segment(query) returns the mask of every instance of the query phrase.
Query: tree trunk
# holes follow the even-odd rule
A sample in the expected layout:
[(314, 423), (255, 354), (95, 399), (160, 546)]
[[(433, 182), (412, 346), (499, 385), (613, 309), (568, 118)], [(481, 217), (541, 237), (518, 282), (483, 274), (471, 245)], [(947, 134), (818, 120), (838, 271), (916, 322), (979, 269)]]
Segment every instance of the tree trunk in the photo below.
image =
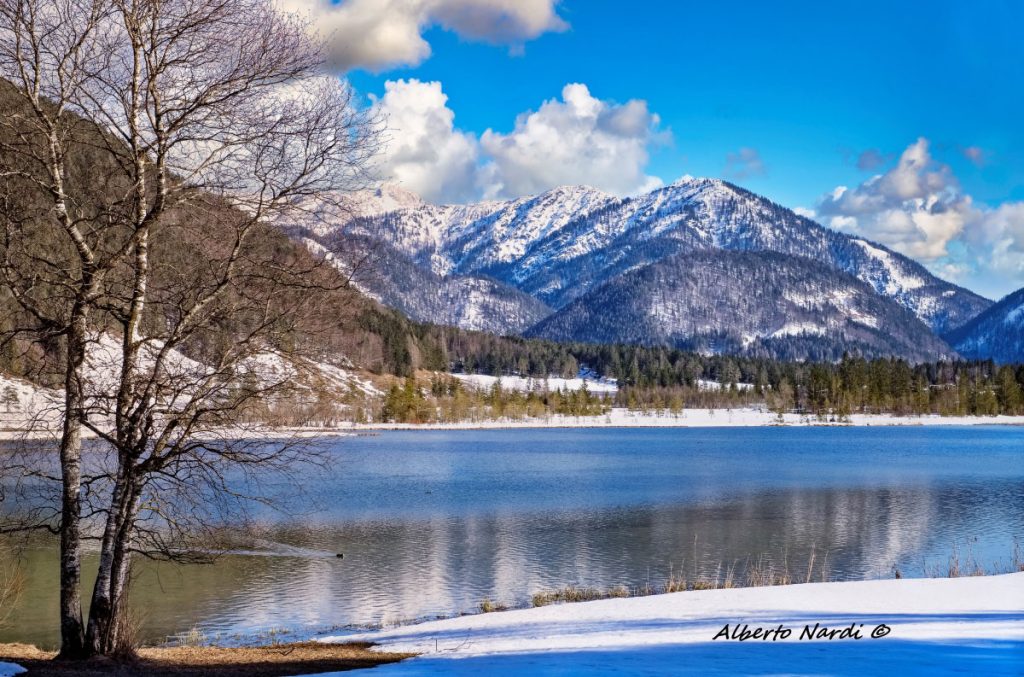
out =
[(60, 558), (60, 618), (61, 640), (60, 657), (65, 658), (78, 658), (84, 654), (84, 632), (80, 597), (81, 575), (81, 542), (80, 535), (81, 497), (81, 421), (84, 399), (80, 375), (85, 356), (86, 338), (86, 315), (82, 307), (75, 307), (67, 341), (68, 358), (65, 379), (65, 412), (60, 449), (60, 457), (62, 472), (62, 496)]
[[(127, 587), (131, 563), (131, 543), (135, 520), (138, 514), (140, 489), (135, 479), (122, 472), (115, 488), (115, 496), (105, 527), (96, 582), (94, 587), (85, 641), (86, 651), (88, 655), (115, 655), (132, 651), (131, 638), (127, 632)], [(121, 467), (126, 468), (130, 460), (123, 457)]]

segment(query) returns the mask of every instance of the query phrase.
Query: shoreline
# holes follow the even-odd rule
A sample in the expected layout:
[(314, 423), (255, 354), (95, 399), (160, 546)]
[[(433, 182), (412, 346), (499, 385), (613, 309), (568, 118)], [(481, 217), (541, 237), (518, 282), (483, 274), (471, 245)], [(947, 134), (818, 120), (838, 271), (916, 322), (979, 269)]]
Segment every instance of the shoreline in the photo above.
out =
[[(206, 674), (229, 676), (285, 674), (332, 677), (367, 668), (384, 675), (564, 674), (567, 669), (593, 674), (619, 674), (633, 670), (679, 674), (754, 674), (768, 659), (778, 672), (819, 675), (824, 652), (855, 671), (874, 664), (899, 673), (953, 674), (978, 661), (988, 666), (987, 675), (1015, 675), (1024, 645), (1024, 571), (1020, 572), (951, 578), (874, 579), (695, 590), (554, 604), (455, 616), (370, 630), (321, 635), (290, 643), (141, 647), (136, 658), (65, 663), (54, 660), (56, 653), (25, 644), (0, 644), (0, 677), (14, 676), (24, 670), (41, 675), (149, 674), (176, 677)], [(950, 663), (934, 662), (942, 654)], [(866, 672), (828, 672), (842, 675)]]
[(833, 427), (837, 428), (862, 427), (905, 427), (909, 426), (930, 427), (953, 426), (1024, 426), (1024, 416), (962, 416), (871, 414), (853, 414), (845, 421), (830, 421), (800, 414), (785, 414), (780, 422), (778, 415), (772, 412), (756, 408), (720, 409), (686, 409), (677, 414), (665, 411), (644, 413), (615, 408), (610, 414), (590, 417), (558, 415), (543, 419), (467, 421), (451, 423), (373, 423), (353, 424), (335, 429), (339, 432), (355, 432), (429, 430), (507, 430), (511, 429), (634, 428), (706, 428)]
[[(918, 427), (991, 426), (1024, 427), (1024, 416), (966, 416), (867, 414), (852, 414), (845, 420), (823, 420), (814, 416), (788, 413), (781, 418), (773, 412), (755, 408), (719, 409), (685, 409), (678, 413), (666, 411), (643, 413), (615, 407), (609, 414), (596, 416), (578, 416), (556, 415), (541, 419), (505, 419), (440, 423), (351, 423), (328, 427), (294, 427), (270, 428), (248, 427), (234, 430), (227, 429), (211, 437), (239, 439), (310, 439), (348, 436), (385, 431), (421, 431), (585, 429), (676, 428), (756, 428), (811, 427), (846, 428), (865, 427)], [(31, 430), (8, 428), (0, 430), (0, 441), (35, 440), (52, 439), (56, 433), (43, 429)], [(85, 434), (84, 438), (95, 438), (93, 434)]]
[(402, 662), (375, 668), (374, 674), (563, 674), (568, 670), (594, 674), (648, 673), (655, 674), (761, 674), (765, 665), (772, 665), (771, 674), (822, 674), (822, 661), (829, 661), (828, 674), (960, 674), (969, 664), (988, 675), (1018, 674), (1020, 653), (1024, 648), (1024, 572), (964, 578), (892, 579), (693, 591), (573, 603), (465, 616), (363, 633), (321, 637), (320, 642), (373, 642), (375, 651), (419, 654)]

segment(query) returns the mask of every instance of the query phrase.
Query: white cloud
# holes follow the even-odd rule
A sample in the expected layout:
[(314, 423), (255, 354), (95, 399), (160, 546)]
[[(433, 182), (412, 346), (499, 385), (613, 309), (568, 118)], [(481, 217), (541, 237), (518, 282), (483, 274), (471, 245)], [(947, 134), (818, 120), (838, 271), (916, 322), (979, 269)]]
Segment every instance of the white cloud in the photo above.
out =
[(968, 231), (968, 244), (976, 251), (983, 251), (991, 246), (989, 262), (992, 270), (1005, 276), (1024, 281), (1024, 202), (1003, 203), (998, 208), (984, 212)]
[(742, 147), (736, 152), (727, 153), (726, 165), (723, 176), (740, 180), (752, 177), (763, 176), (767, 173), (767, 169), (757, 150), (749, 147)]
[(432, 202), (459, 202), (473, 199), (476, 195), (478, 145), (474, 136), (454, 129), (454, 111), (447, 107), (447, 96), (443, 93), (440, 82), (423, 82), (412, 79), (386, 82), (384, 96), (375, 102), (376, 110), (383, 115), (387, 125), (386, 142), (377, 171), (382, 180), (394, 182)]
[(817, 219), (817, 212), (813, 209), (800, 206), (796, 206), (793, 210), (797, 215), (810, 219)]
[(865, 236), (883, 243), (907, 255), (927, 261), (934, 261), (947, 256), (949, 243), (961, 235), (966, 224), (973, 216), (971, 197), (960, 195), (957, 182), (947, 167), (936, 162), (930, 156), (927, 139), (920, 138), (904, 150), (895, 167), (884, 173), (872, 177), (854, 189), (839, 186), (819, 202), (818, 211), (831, 227)]
[(614, 193), (625, 195), (652, 189), (661, 185), (661, 180), (644, 172), (649, 158), (649, 147), (666, 139), (667, 133), (659, 131), (659, 116), (650, 112), (645, 101), (633, 100), (620, 104), (596, 99), (584, 84), (569, 84), (562, 89), (562, 100), (547, 100), (539, 109), (518, 116), (513, 130), (507, 135), (488, 129), (481, 137), (481, 145), (490, 163), (487, 191), (492, 196), (514, 196), (535, 193), (563, 184), (582, 183)]
[(1024, 281), (1024, 202), (1005, 203), (997, 208), (976, 205), (971, 196), (964, 193), (949, 167), (936, 161), (930, 154), (928, 140), (921, 138), (904, 150), (895, 166), (884, 173), (873, 176), (854, 189), (840, 186), (821, 198), (817, 210), (823, 222), (836, 229), (870, 238), (926, 263), (938, 274), (949, 279), (960, 279), (976, 273), (1001, 275), (1017, 286)]
[(645, 174), (650, 146), (664, 141), (668, 134), (659, 130), (659, 117), (649, 111), (645, 102), (637, 100), (619, 104), (594, 98), (583, 84), (568, 84), (563, 90), (561, 100), (548, 100), (537, 110), (518, 115), (513, 130), (505, 135), (489, 129), (479, 138), (457, 129), (440, 82), (387, 81), (385, 95), (374, 104), (386, 119), (389, 139), (378, 171), (380, 179), (395, 182), (433, 202), (462, 202), (482, 198), (516, 197), (541, 192), (564, 184), (585, 184), (624, 196), (661, 186), (661, 179)]
[(422, 35), (431, 26), (440, 26), (467, 39), (516, 47), (546, 32), (566, 30), (567, 25), (556, 13), (557, 0), (344, 0), (337, 4), (329, 0), (277, 0), (280, 7), (308, 18), (319, 35), (327, 41), (331, 66), (340, 71), (361, 68), (377, 71), (401, 65), (416, 66), (429, 56), (432, 48)]

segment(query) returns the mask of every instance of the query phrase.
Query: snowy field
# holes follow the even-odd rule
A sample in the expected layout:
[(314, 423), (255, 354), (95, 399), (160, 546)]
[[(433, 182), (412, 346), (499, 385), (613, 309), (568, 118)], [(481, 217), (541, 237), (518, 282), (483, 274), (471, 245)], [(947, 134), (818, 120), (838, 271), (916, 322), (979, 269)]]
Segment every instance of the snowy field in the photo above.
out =
[[(404, 662), (374, 668), (373, 675), (559, 675), (582, 674), (657, 675), (680, 674), (719, 675), (1024, 675), (1024, 572), (997, 576), (951, 579), (912, 579), (810, 584), (777, 587), (700, 591), (562, 605), (470, 616), (355, 635), (328, 637), (321, 641), (372, 641), (383, 651), (417, 652), (423, 655)], [(768, 639), (727, 639), (721, 635), (727, 624), (730, 638), (757, 628), (790, 630), (790, 634), (771, 632)], [(815, 626), (829, 630), (853, 629), (854, 637), (816, 636)], [(805, 639), (807, 626), (817, 638)]]
[(457, 379), (478, 389), (489, 390), (499, 379), (503, 389), (525, 392), (537, 391), (541, 392), (546, 390), (550, 392), (561, 390), (570, 391), (580, 391), (585, 385), (590, 394), (607, 394), (614, 395), (618, 390), (617, 382), (613, 379), (579, 377), (570, 379), (553, 376), (547, 378), (525, 377), (512, 375), (496, 376), (477, 374), (451, 374)]

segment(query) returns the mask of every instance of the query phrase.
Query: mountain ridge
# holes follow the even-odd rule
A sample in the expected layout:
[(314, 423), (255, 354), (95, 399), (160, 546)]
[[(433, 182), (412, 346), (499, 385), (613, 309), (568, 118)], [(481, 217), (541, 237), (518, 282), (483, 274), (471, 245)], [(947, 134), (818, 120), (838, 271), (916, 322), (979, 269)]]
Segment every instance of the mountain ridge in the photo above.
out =
[[(432, 305), (422, 298), (407, 302), (402, 296), (417, 297), (438, 280), (488, 280), (492, 285), (476, 298), (480, 308), (462, 314), (474, 318), (475, 326), (499, 333), (529, 333), (529, 319), (539, 324), (610, 280), (676, 255), (700, 251), (735, 251), (759, 254), (781, 254), (817, 262), (867, 284), (874, 293), (913, 313), (938, 337), (959, 328), (993, 304), (989, 300), (935, 276), (917, 262), (868, 239), (834, 231), (758, 195), (723, 180), (687, 177), (643, 195), (620, 198), (586, 186), (562, 186), (534, 196), (466, 205), (431, 205), (389, 186), (359, 197), (359, 207), (322, 232), (297, 230), (340, 253), (357, 240), (374, 243), (404, 257), (405, 291), (384, 302), (405, 311)], [(413, 313), (415, 319), (457, 324), (461, 321), (437, 310)], [(480, 322), (488, 304), (502, 313)], [(414, 281), (408, 265), (420, 268), (421, 284)], [(518, 311), (508, 304), (517, 297), (526, 304)], [(524, 293), (537, 303), (527, 302), (514, 292)], [(490, 301), (489, 294), (501, 296), (502, 302)], [(387, 266), (377, 272), (386, 279)]]

